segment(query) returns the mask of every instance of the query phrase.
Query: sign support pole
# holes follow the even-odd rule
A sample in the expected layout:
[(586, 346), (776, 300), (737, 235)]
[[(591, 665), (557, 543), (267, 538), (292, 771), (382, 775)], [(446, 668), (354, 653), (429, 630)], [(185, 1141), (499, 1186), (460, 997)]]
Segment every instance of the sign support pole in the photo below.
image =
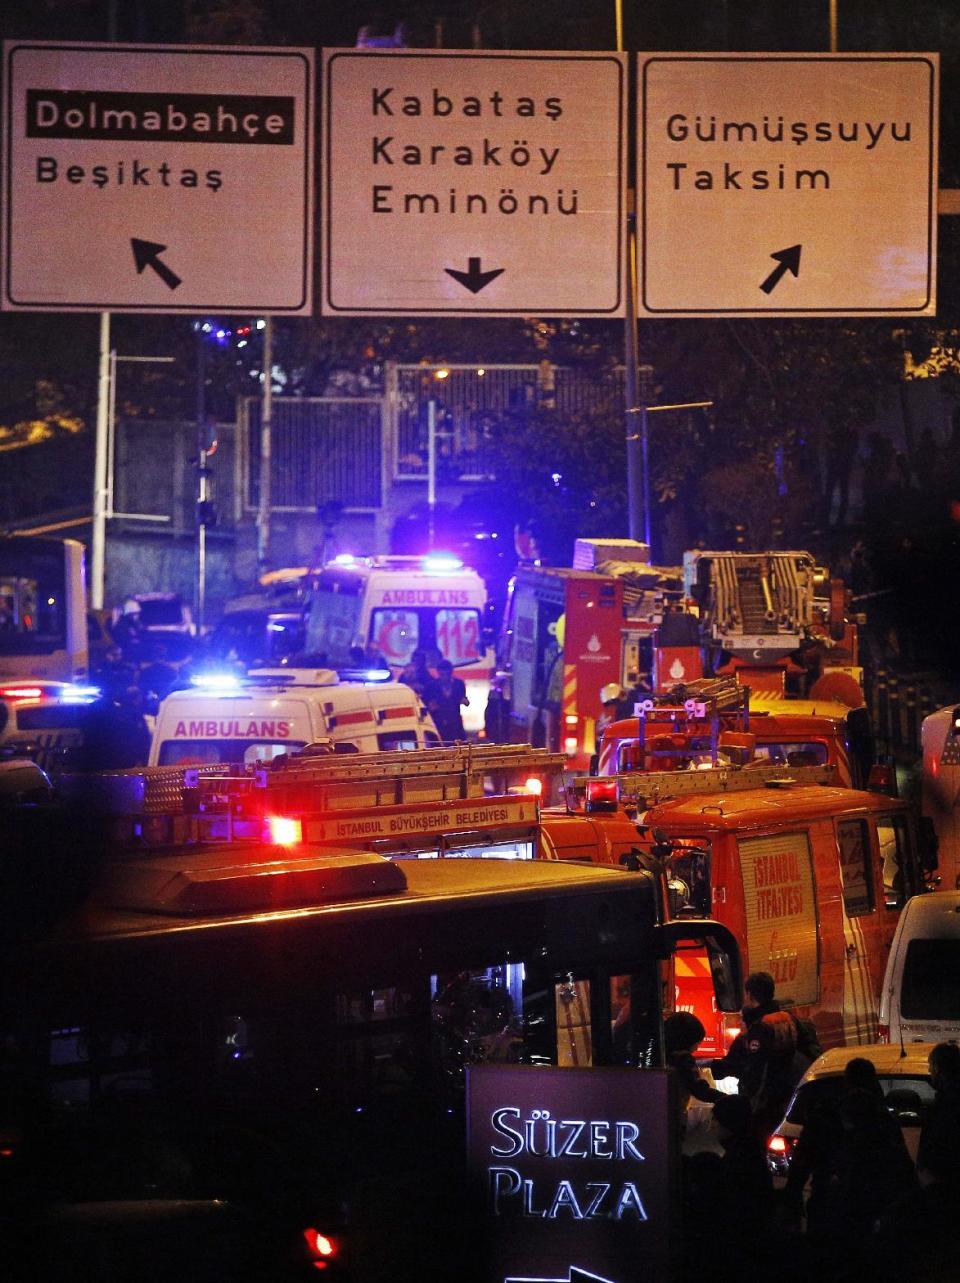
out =
[(261, 416), (259, 498), (257, 522), (257, 554), (258, 568), (261, 573), (267, 569), (269, 564), (271, 495), (272, 439), (272, 367), (273, 326), (272, 316), (265, 317), (263, 364), (263, 387)]
[(98, 396), (97, 404), (91, 550), (90, 603), (92, 609), (102, 610), (104, 606), (106, 521), (108, 482), (108, 444), (111, 388), (110, 312), (101, 312), (100, 319)]
[(427, 404), (428, 450), (428, 536), (429, 550), (433, 552), (435, 535), (436, 483), (436, 402), (435, 398), (430, 398)]

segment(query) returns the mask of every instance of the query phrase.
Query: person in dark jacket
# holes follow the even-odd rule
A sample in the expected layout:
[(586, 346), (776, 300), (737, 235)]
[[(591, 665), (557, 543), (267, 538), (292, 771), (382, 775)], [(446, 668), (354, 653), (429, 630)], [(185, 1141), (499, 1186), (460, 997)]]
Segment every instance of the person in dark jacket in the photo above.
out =
[(748, 976), (745, 985), (745, 998), (741, 1013), (745, 1028), (736, 1038), (725, 1056), (710, 1065), (715, 1080), (733, 1076), (739, 1080), (739, 1094), (750, 1102), (758, 1134), (768, 1134), (780, 1121), (794, 1089), (810, 1061), (798, 1049), (799, 1028), (793, 1017), (782, 1010), (775, 996), (775, 981), (768, 972), (755, 972)]
[(677, 1099), (682, 1134), (685, 1128), (686, 1111), (691, 1097), (704, 1102), (716, 1102), (724, 1095), (712, 1087), (701, 1075), (693, 1054), (705, 1035), (705, 1029), (700, 1020), (690, 1012), (678, 1012), (670, 1015), (664, 1022), (664, 1042), (667, 1067), (675, 1072), (678, 1084)]

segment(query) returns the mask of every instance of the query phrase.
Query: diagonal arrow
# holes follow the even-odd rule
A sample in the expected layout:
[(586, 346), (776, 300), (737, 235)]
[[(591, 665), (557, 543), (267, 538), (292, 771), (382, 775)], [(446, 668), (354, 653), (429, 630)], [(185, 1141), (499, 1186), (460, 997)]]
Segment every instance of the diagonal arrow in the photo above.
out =
[(181, 283), (181, 279), (164, 263), (160, 260), (159, 255), (168, 248), (164, 245), (131, 237), (131, 245), (134, 257), (137, 273), (141, 275), (146, 267), (150, 266), (171, 290), (175, 290)]
[(471, 256), (468, 260), (468, 268), (466, 272), (448, 268), (443, 270), (449, 275), (464, 286), (472, 293), (478, 293), (495, 278), (502, 274), (505, 269), (494, 269), (485, 272), (481, 271), (481, 258)]
[(802, 245), (798, 244), (771, 254), (770, 257), (777, 260), (778, 264), (760, 286), (761, 290), (767, 294), (772, 292), (786, 272), (789, 270), (795, 278), (798, 277)]
[(611, 1281), (572, 1265), (568, 1269), (567, 1279), (557, 1278), (545, 1278), (525, 1276), (510, 1276), (504, 1279), (504, 1283), (613, 1283)]

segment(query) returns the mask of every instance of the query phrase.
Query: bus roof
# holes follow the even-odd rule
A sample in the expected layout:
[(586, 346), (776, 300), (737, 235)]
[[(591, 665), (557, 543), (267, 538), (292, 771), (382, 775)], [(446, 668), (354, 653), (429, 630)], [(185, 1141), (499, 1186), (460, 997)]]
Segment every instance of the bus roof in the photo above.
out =
[(786, 784), (736, 792), (694, 795), (660, 803), (646, 812), (644, 822), (650, 826), (706, 832), (725, 832), (800, 822), (824, 818), (840, 818), (870, 812), (907, 811), (907, 803), (884, 794), (834, 787)]
[(315, 852), (293, 856), (274, 847), (246, 845), (195, 849), (122, 862), (105, 867), (105, 877), (93, 900), (58, 934), (60, 942), (144, 938), (187, 932), (193, 934), (288, 918), (350, 916), (352, 921), (379, 920), (399, 914), (416, 916), (455, 906), (480, 905), (501, 899), (533, 901), (589, 893), (604, 894), (632, 885), (637, 890), (648, 879), (616, 868), (562, 864), (546, 861), (513, 861), (473, 858), (391, 861), (381, 856), (353, 850)]

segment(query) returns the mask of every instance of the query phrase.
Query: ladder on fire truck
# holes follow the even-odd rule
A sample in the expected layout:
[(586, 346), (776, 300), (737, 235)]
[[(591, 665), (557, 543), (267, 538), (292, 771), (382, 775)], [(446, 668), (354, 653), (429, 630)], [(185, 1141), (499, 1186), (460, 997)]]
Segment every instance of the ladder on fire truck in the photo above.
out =
[(564, 768), (565, 755), (525, 745), (464, 745), (406, 753), (336, 754), (323, 744), (250, 768), (216, 764), (204, 766), (150, 767), (63, 779), (65, 796), (75, 789), (89, 811), (112, 820), (111, 832), (120, 845), (162, 846), (240, 839), (263, 840), (266, 816), (375, 812), (379, 809), (476, 800), (520, 794), (539, 799)]
[(777, 765), (764, 766), (749, 764), (650, 772), (627, 772), (616, 775), (577, 780), (568, 791), (568, 797), (573, 808), (589, 811), (613, 810), (620, 806), (639, 813), (666, 801), (684, 797), (768, 789), (784, 789), (806, 785), (836, 785), (836, 768), (831, 765), (803, 766), (793, 767)]

